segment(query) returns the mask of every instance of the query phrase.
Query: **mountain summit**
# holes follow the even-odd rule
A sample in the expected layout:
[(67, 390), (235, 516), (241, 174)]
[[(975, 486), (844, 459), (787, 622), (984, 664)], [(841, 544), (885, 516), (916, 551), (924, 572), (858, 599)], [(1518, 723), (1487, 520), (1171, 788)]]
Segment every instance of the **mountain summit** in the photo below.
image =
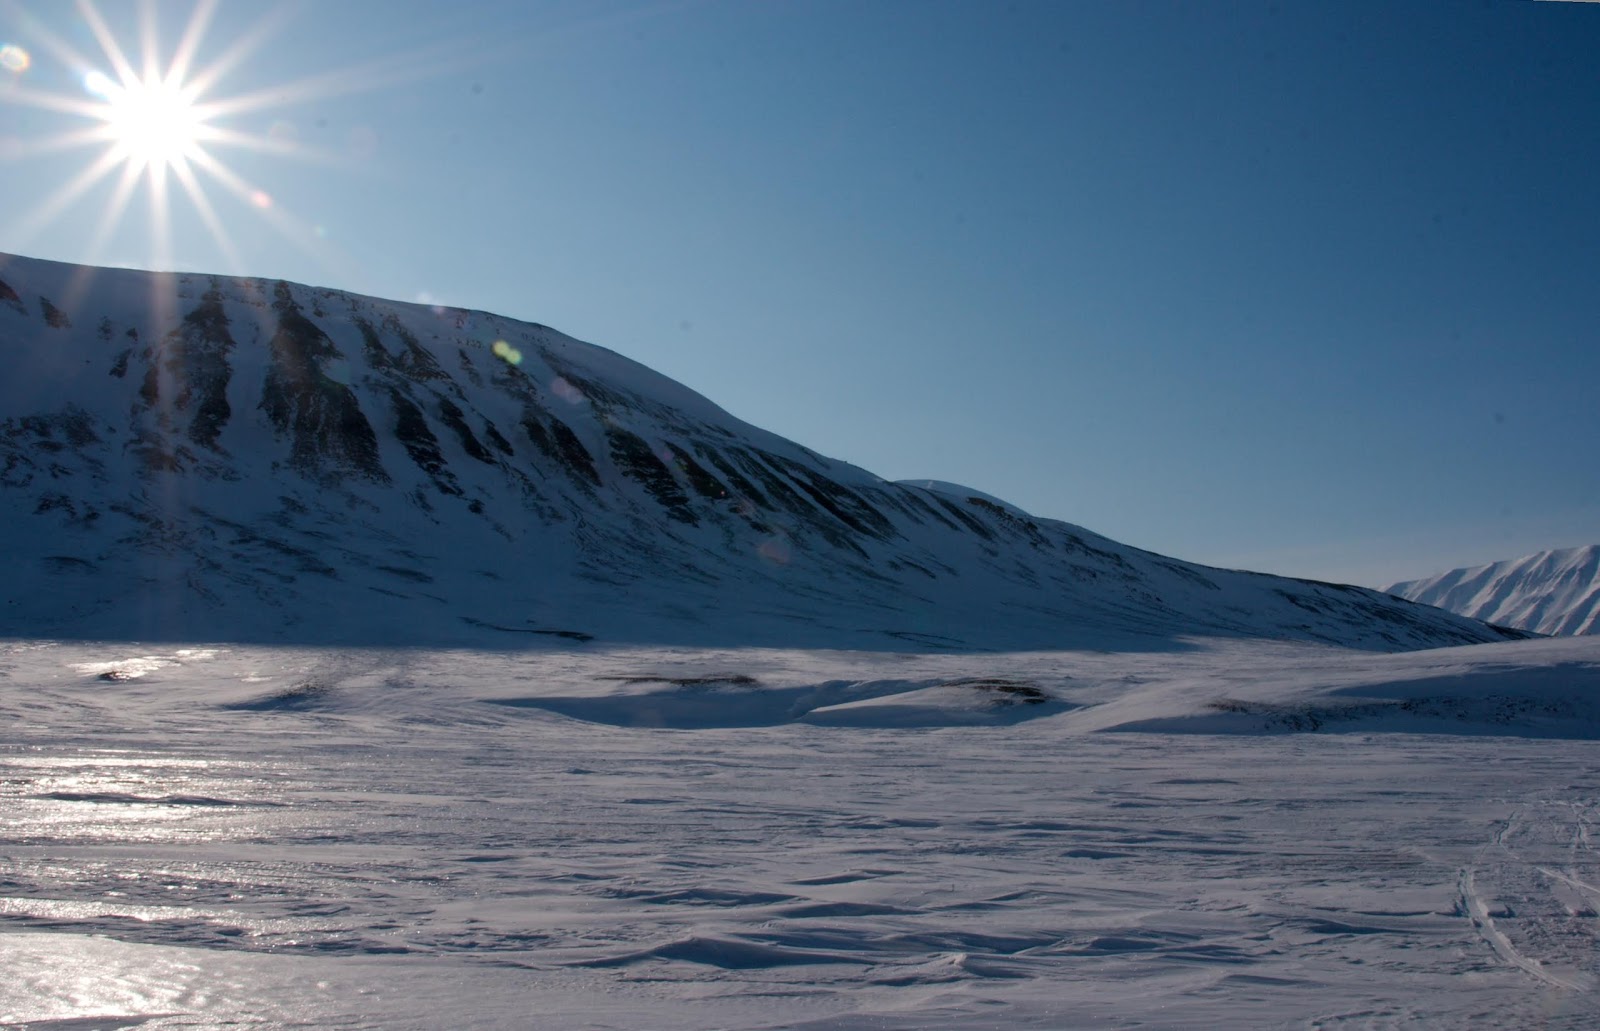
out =
[(1579, 548), (1551, 550), (1487, 565), (1455, 569), (1429, 578), (1398, 582), (1385, 589), (1389, 593), (1479, 619), (1551, 635), (1600, 634), (1600, 546), (1592, 545)]
[(1204, 567), (1147, 553), (944, 482), (892, 483), (741, 422), (694, 392), (620, 355), (538, 326), (478, 312), (393, 302), (272, 280), (102, 269), (0, 257), (0, 341), (8, 366), (0, 392), (0, 517), (10, 552), (0, 602), (8, 635), (364, 643), (528, 643), (528, 634), (629, 641), (915, 649), (1166, 647), (1185, 635), (1272, 637), (1392, 650), (1502, 639), (1507, 631), (1363, 589)]

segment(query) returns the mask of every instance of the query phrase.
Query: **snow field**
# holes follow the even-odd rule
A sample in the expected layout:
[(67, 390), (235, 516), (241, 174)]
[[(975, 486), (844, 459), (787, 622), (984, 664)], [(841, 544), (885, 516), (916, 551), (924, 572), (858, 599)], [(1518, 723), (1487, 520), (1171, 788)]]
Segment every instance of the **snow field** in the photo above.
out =
[[(1151, 654), (911, 655), (557, 647), (538, 652), (327, 651), (214, 647), (169, 651), (14, 641), (0, 658), (7, 732), (0, 754), (0, 1025), (31, 1028), (330, 1027), (772, 1028), (1590, 1026), (1596, 1003), (1600, 750), (1581, 718), (1547, 716), (1497, 724), (1379, 709), (1312, 733), (1207, 704), (1221, 695), (1286, 712), (1447, 682), (1458, 699), (1477, 678), (1547, 698), (1583, 691), (1596, 655), (1578, 639), (1386, 656), (1298, 646), (1233, 644)], [(1128, 732), (1159, 721), (1234, 721), (1227, 734)], [(1043, 702), (993, 685), (1033, 686)]]

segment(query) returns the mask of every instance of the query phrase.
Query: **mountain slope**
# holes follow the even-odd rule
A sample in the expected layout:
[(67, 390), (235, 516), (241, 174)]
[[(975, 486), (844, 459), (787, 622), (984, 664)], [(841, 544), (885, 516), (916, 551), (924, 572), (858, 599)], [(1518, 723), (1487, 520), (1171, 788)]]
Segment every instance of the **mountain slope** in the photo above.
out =
[(624, 357), (544, 328), (477, 312), (412, 305), (274, 281), (110, 270), (0, 258), (0, 340), (10, 372), (0, 385), (0, 526), (8, 542), (10, 572), (0, 590), (5, 632), (16, 635), (401, 643), (525, 643), (528, 634), (684, 643), (765, 643), (862, 648), (1166, 647), (1185, 634), (1276, 637), (1389, 650), (1498, 640), (1504, 631), (1366, 590), (1201, 567), (1133, 549), (948, 484), (894, 484), (738, 421), (699, 395)]
[(1592, 545), (1580, 548), (1553, 550), (1477, 567), (1460, 568), (1428, 578), (1398, 582), (1384, 589), (1389, 593), (1479, 619), (1550, 635), (1600, 634), (1600, 546)]

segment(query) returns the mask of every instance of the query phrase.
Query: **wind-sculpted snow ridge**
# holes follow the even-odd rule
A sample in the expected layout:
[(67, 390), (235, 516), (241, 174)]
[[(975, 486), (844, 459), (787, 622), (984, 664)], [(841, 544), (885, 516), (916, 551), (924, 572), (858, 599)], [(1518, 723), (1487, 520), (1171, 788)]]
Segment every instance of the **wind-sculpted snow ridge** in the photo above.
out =
[(701, 396), (619, 355), (535, 325), (477, 312), (401, 303), (276, 281), (90, 268), (0, 257), (0, 340), (8, 365), (0, 390), (0, 522), (14, 555), (0, 598), (9, 633), (83, 638), (571, 646), (586, 640), (941, 650), (1056, 647), (1169, 648), (1183, 635), (1293, 639), (1381, 651), (1501, 640), (1518, 634), (1362, 589), (1202, 567), (1141, 551), (947, 483), (895, 484), (738, 421)]
[(1482, 566), (1457, 569), (1428, 578), (1399, 582), (1384, 588), (1388, 593), (1494, 623), (1551, 635), (1580, 635), (1600, 633), (1600, 544), (1578, 548), (1553, 550)]

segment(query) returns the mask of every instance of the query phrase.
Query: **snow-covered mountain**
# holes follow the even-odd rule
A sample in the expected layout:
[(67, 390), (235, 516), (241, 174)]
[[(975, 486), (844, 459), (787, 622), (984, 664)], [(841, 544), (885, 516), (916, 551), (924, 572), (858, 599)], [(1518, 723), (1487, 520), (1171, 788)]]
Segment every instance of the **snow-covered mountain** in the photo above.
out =
[(756, 643), (863, 648), (1165, 647), (1184, 634), (1284, 638), (1390, 650), (1495, 640), (1516, 634), (1368, 590), (1209, 568), (1157, 556), (943, 482), (893, 483), (738, 421), (699, 395), (619, 355), (545, 328), (477, 312), (386, 301), (277, 281), (101, 269), (0, 257), (0, 341), (7, 372), (0, 384), (0, 522), (8, 547), (0, 603), (6, 635), (434, 644), (532, 641), (527, 634), (642, 642)]
[(1460, 568), (1428, 578), (1398, 582), (1385, 588), (1388, 593), (1494, 623), (1554, 635), (1600, 634), (1600, 546), (1592, 545), (1580, 548), (1552, 550), (1477, 567)]

